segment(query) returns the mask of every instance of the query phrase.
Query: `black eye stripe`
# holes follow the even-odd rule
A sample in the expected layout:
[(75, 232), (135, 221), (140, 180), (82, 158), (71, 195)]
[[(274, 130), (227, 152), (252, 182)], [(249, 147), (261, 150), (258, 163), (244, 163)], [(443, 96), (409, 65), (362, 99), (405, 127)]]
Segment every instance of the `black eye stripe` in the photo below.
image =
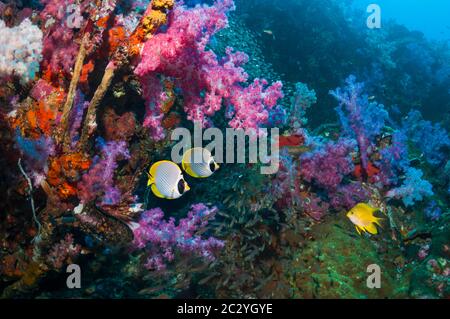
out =
[(185, 192), (185, 183), (184, 179), (180, 179), (177, 186), (178, 187), (178, 191), (181, 195), (182, 194)]

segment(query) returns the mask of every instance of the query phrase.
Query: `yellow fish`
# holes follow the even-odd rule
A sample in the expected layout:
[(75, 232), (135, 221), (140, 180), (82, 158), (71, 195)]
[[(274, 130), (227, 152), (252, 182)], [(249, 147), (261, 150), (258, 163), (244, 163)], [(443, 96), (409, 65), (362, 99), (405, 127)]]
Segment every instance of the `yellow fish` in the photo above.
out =
[(151, 187), (151, 189), (154, 195), (160, 198), (169, 199), (178, 199), (188, 191), (190, 190), (190, 188), (184, 179), (182, 172), (178, 165), (170, 161), (161, 161), (152, 165), (149, 171), (148, 176), (148, 182), (147, 186)]
[(204, 148), (196, 147), (198, 148), (192, 148), (185, 152), (182, 159), (182, 166), (185, 172), (191, 176), (197, 178), (206, 178), (210, 176), (219, 169), (219, 165), (215, 161), (210, 151)]
[(375, 224), (381, 227), (380, 221), (384, 219), (378, 218), (374, 216), (374, 213), (379, 210), (369, 205), (364, 203), (359, 203), (348, 212), (347, 216), (355, 226), (357, 231), (361, 236), (361, 232), (368, 232), (371, 234), (378, 234), (377, 228)]

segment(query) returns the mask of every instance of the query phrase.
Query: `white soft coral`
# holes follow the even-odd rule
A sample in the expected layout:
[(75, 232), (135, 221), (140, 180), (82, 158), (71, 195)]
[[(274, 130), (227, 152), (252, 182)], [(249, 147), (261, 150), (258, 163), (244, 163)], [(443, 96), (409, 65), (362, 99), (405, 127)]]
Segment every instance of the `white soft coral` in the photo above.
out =
[(42, 59), (42, 41), (43, 35), (41, 31), (37, 26), (33, 25), (29, 19), (25, 19), (21, 24), (15, 27), (11, 28), (6, 27), (4, 21), (0, 20), (0, 77), (15, 75), (19, 77), (26, 82), (35, 77), (35, 73), (39, 71), (39, 63)]

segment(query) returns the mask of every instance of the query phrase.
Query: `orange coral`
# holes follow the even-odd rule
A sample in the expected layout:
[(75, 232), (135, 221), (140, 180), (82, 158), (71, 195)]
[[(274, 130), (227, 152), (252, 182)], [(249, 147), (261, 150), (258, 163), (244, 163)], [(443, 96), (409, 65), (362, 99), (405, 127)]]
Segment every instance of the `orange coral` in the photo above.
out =
[(124, 28), (124, 27), (119, 26), (111, 29), (110, 29), (108, 33), (109, 37), (109, 41), (108, 41), (110, 48), (110, 52), (114, 52), (125, 39), (126, 37), (126, 32)]
[(65, 182), (57, 188), (58, 192), (61, 196), (63, 198), (68, 198), (76, 195), (77, 193), (77, 191), (75, 187), (66, 182)]
[(63, 69), (53, 71), (50, 65), (44, 65), (42, 68), (42, 74), (41, 78), (49, 83), (51, 83), (56, 86), (60, 85), (60, 84), (65, 82), (67, 75)]
[(142, 20), (140, 24), (133, 34), (129, 40), (129, 52), (131, 56), (139, 54), (143, 42), (161, 26), (167, 22), (167, 11), (173, 8), (174, 4), (174, 0), (153, 0), (151, 6), (150, 11), (148, 11)]
[(44, 134), (48, 136), (51, 132), (51, 128), (53, 124), (56, 119), (57, 113), (57, 111), (51, 108), (48, 104), (43, 101), (39, 101), (38, 103), (38, 107), (36, 111), (36, 117), (38, 124), (38, 126)]
[(49, 65), (45, 68), (46, 69), (42, 71), (42, 79), (43, 79), (48, 82), (50, 83), (52, 82), (52, 78), (53, 72), (52, 74), (51, 66)]
[(90, 167), (91, 161), (82, 154), (80, 153), (69, 153), (53, 159), (50, 161), (48, 176), (47, 180), (50, 185), (56, 188), (60, 197), (66, 199), (77, 194), (76, 190), (75, 183), (81, 178), (81, 172), (86, 171)]
[(11, 124), (13, 128), (19, 128), (23, 136), (36, 139), (41, 137), (43, 135), (50, 136), (54, 130), (55, 126), (58, 124), (58, 120), (60, 113), (60, 108), (63, 102), (65, 95), (64, 90), (58, 89), (46, 99), (31, 103), (26, 111), (20, 113), (15, 117), (11, 119)]
[(162, 9), (167, 10), (171, 9), (174, 5), (174, 1), (172, 0), (153, 0), (152, 5), (152, 7), (153, 9), (164, 10)]
[(79, 83), (83, 85), (88, 83), (88, 77), (90, 73), (94, 70), (95, 65), (92, 59), (88, 63), (83, 66), (79, 81)]
[(101, 18), (96, 22), (96, 26), (100, 27), (98, 28), (103, 28), (103, 29), (107, 27), (109, 18), (111, 17), (108, 16), (106, 16)]

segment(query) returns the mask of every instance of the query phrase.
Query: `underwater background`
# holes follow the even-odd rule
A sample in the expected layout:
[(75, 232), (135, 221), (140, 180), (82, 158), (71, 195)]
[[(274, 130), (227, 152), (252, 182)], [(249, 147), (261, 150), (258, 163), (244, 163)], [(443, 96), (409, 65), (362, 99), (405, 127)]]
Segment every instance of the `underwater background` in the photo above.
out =
[[(450, 51), (449, 2), (443, 0), (423, 1), (308, 0), (102, 0), (1, 0), (0, 5), (0, 187), (0, 292), (3, 298), (299, 298), (449, 298), (450, 254)], [(221, 163), (215, 169), (214, 152), (202, 170), (184, 165), (160, 165), (170, 160), (175, 143), (170, 136), (179, 127), (194, 132), (194, 121), (207, 128), (255, 130), (261, 128), (280, 128), (280, 139), (265, 136), (279, 147), (279, 171), (269, 175), (261, 174), (262, 163), (242, 163)], [(367, 6), (375, 2), (381, 9), (381, 28), (369, 28)], [(369, 287), (369, 265), (377, 265), (381, 271), (381, 287)], [(69, 275), (81, 269), (80, 279)]]

